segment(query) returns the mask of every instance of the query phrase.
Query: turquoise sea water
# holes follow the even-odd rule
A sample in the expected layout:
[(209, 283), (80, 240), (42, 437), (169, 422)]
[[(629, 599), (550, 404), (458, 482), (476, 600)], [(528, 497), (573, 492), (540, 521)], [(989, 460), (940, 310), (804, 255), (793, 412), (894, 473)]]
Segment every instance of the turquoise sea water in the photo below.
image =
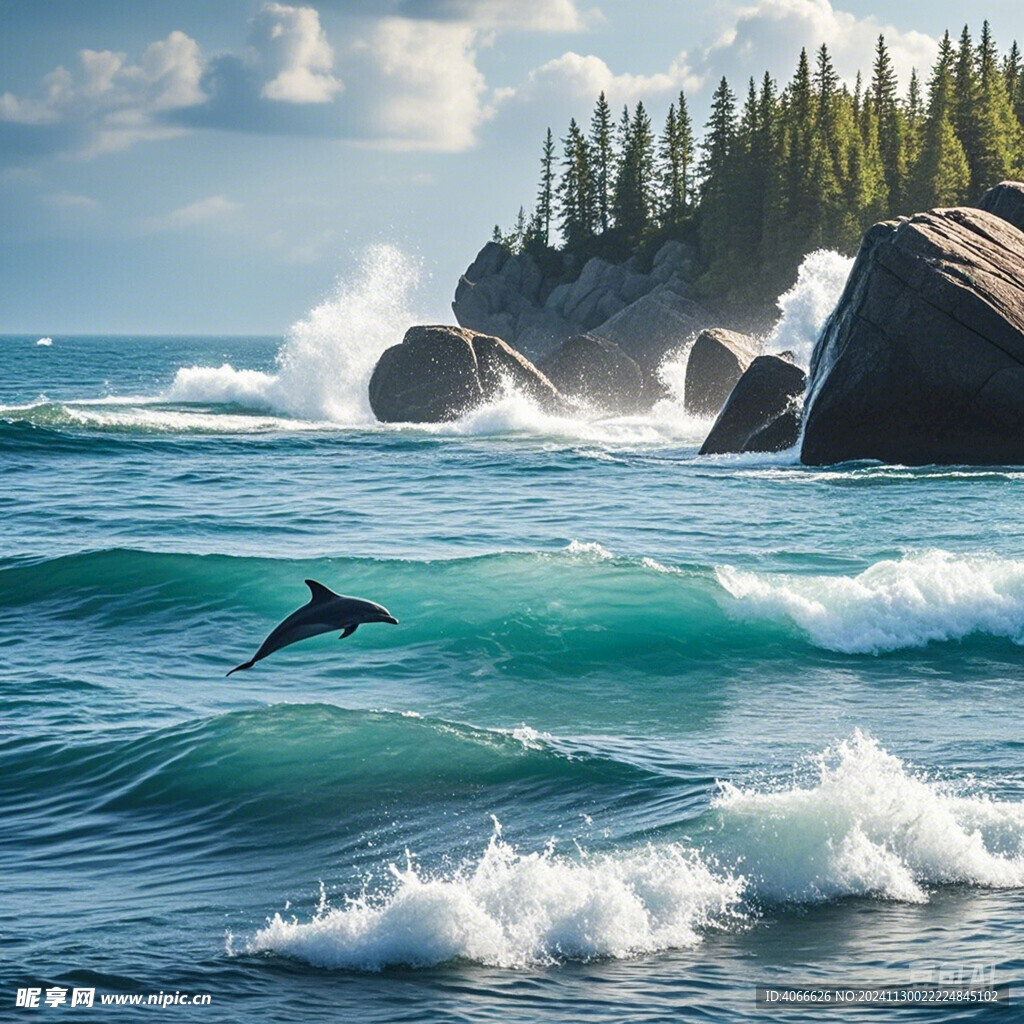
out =
[[(0, 930), (0, 1018), (7, 1019), (19, 985), (93, 986), (105, 992), (210, 992), (215, 1007), (160, 1011), (173, 1020), (546, 1021), (752, 1020), (755, 983), (906, 984), (926, 970), (995, 969), (998, 981), (1024, 986), (1024, 682), (1024, 491), (1021, 470), (854, 466), (805, 470), (793, 456), (697, 458), (703, 430), (670, 401), (646, 419), (553, 421), (515, 398), (444, 429), (377, 428), (336, 371), (350, 365), (315, 332), (290, 339), (105, 338), (0, 338)], [(280, 618), (307, 599), (303, 578), (384, 603), (402, 623), (315, 638), (225, 680)], [(899, 1019), (944, 1020), (994, 1011), (898, 1011)], [(820, 1019), (812, 1012), (774, 1010), (770, 1020)], [(845, 1009), (843, 1020), (877, 1020), (878, 1013)]]

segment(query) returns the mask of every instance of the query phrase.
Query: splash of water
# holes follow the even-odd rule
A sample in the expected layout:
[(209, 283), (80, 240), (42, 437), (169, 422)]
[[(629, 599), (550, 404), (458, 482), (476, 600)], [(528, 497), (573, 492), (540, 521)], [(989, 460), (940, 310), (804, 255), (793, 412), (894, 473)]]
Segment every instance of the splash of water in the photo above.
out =
[(809, 365), (812, 352), (828, 318), (838, 301), (853, 265), (852, 259), (830, 250), (818, 250), (806, 256), (800, 266), (795, 284), (779, 298), (777, 303), (782, 315), (763, 343), (764, 352), (771, 354), (791, 351), (797, 364), (806, 370)]
[(237, 369), (228, 364), (217, 367), (192, 366), (179, 369), (165, 399), (172, 402), (232, 404), (303, 418), (353, 426), (374, 424), (367, 393), (369, 378), (383, 350), (400, 342), (407, 327), (418, 319), (410, 309), (410, 297), (420, 278), (420, 265), (393, 245), (373, 245), (366, 252), (351, 283), (339, 279), (334, 294), (291, 327), (277, 358), (276, 373)]

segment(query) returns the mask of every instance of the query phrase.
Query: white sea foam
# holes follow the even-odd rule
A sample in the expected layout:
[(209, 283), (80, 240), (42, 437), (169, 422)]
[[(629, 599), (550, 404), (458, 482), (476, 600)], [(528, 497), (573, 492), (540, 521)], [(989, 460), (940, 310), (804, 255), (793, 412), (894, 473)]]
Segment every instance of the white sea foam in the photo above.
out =
[(814, 346), (828, 318), (838, 301), (846, 282), (853, 263), (852, 259), (830, 250), (818, 250), (806, 256), (799, 267), (797, 280), (791, 289), (779, 297), (778, 303), (782, 316), (763, 342), (765, 353), (793, 352), (796, 363), (807, 369)]
[(957, 883), (988, 887), (1018, 887), (1024, 885), (1024, 805), (994, 801), (984, 796), (959, 794), (953, 786), (916, 773), (860, 731), (815, 759), (816, 777), (810, 785), (793, 784), (780, 788), (740, 787), (724, 782), (713, 804), (721, 816), (722, 830), (716, 838), (734, 857), (759, 896), (786, 901), (815, 901), (850, 895), (868, 895), (910, 902), (925, 902), (929, 886)]
[(165, 401), (237, 404), (317, 421), (356, 426), (375, 423), (368, 401), (367, 386), (377, 359), (386, 348), (401, 341), (407, 327), (418, 319), (409, 309), (410, 296), (419, 279), (419, 264), (391, 245), (370, 246), (352, 283), (339, 280), (334, 294), (292, 327), (279, 353), (275, 374), (237, 369), (227, 364), (219, 367), (182, 367), (165, 396)]
[(711, 868), (691, 850), (672, 844), (611, 855), (561, 856), (550, 846), (544, 852), (520, 853), (495, 833), (482, 857), (445, 876), (430, 877), (411, 862), (403, 869), (392, 867), (393, 881), (388, 891), (378, 896), (363, 895), (335, 909), (323, 906), (309, 922), (275, 916), (246, 943), (247, 953), (270, 951), (323, 967), (377, 970), (392, 964), (427, 966), (459, 958), (506, 968), (598, 957), (627, 957), (646, 952), (698, 944), (702, 931), (726, 924), (737, 916), (743, 879)]
[(43, 347), (50, 347), (53, 343), (53, 339), (49, 337), (41, 337), (35, 342), (36, 346)]
[(876, 653), (926, 645), (935, 641), (959, 640), (974, 634), (986, 634), (1024, 643), (1024, 561), (985, 555), (958, 555), (938, 550), (909, 553), (901, 558), (879, 561), (857, 576), (766, 574), (721, 566), (716, 569), (717, 579), (728, 595), (722, 601), (730, 613), (795, 623), (816, 646), (845, 653)]
[(749, 926), (767, 901), (805, 903), (857, 895), (917, 903), (926, 901), (932, 888), (950, 883), (996, 888), (1024, 887), (1024, 804), (997, 801), (914, 770), (860, 731), (810, 760), (811, 776), (801, 767), (798, 781), (769, 780), (746, 786), (723, 782), (712, 800), (708, 847), (701, 851), (673, 842), (592, 855), (577, 844), (573, 857), (558, 853), (552, 841), (543, 852), (523, 853), (503, 839), (499, 823), (484, 854), (453, 869), (430, 875), (410, 860), (403, 870), (392, 865), (390, 883), (331, 908), (324, 898), (310, 920), (275, 915), (244, 944), (245, 953), (271, 952), (324, 967), (378, 970), (389, 965), (429, 966), (458, 958), (507, 968), (599, 957), (624, 957), (698, 944), (708, 930)]
[(564, 549), (567, 554), (576, 558), (594, 561), (607, 561), (613, 558), (613, 554), (597, 542), (581, 541), (574, 539)]

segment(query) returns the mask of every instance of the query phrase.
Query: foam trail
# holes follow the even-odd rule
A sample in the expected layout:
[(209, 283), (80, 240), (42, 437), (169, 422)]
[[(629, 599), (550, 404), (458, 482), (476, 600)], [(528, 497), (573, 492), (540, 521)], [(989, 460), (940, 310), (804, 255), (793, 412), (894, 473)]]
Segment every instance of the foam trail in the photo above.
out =
[(323, 967), (377, 970), (392, 964), (428, 966), (461, 958), (493, 966), (516, 967), (598, 957), (625, 957), (656, 950), (696, 945), (704, 929), (724, 926), (738, 915), (737, 904), (744, 884), (740, 877), (714, 871), (695, 854), (678, 845), (653, 846), (623, 854), (570, 858), (556, 855), (551, 847), (540, 853), (522, 854), (501, 840), (499, 827), (482, 857), (446, 877), (430, 878), (410, 863), (404, 870), (393, 866), (393, 890), (375, 898), (365, 894), (334, 910), (323, 905), (308, 923), (275, 915), (246, 945), (246, 953), (270, 951)]
[(800, 266), (795, 284), (776, 301), (783, 314), (763, 343), (765, 353), (793, 352), (795, 361), (804, 369), (808, 368), (813, 349), (829, 316), (837, 304), (853, 264), (852, 259), (830, 250), (818, 250), (806, 256)]
[(399, 342), (408, 326), (419, 318), (409, 310), (409, 297), (419, 280), (419, 265), (392, 245), (374, 245), (367, 250), (353, 283), (339, 281), (334, 295), (293, 325), (278, 355), (276, 373), (239, 370), (226, 363), (220, 367), (182, 367), (164, 398), (171, 402), (235, 404), (297, 417), (355, 426), (375, 423), (366, 389), (374, 367), (384, 349)]
[(48, 347), (52, 346), (53, 342), (53, 338), (46, 336), (48, 337), (42, 337), (37, 340), (35, 344), (40, 347)]
[(716, 578), (726, 592), (725, 610), (737, 615), (793, 622), (817, 646), (844, 653), (877, 653), (924, 646), (935, 641), (961, 640), (973, 634), (987, 634), (1024, 644), (1024, 561), (985, 555), (967, 556), (934, 550), (907, 554), (897, 560), (881, 560), (856, 576), (803, 576), (742, 571), (729, 566), (716, 567)]
[(976, 795), (958, 795), (953, 787), (913, 773), (901, 760), (883, 749), (876, 741), (857, 731), (853, 737), (816, 757), (817, 779), (809, 786), (792, 785), (777, 789), (744, 788), (724, 782), (713, 804), (721, 817), (721, 843), (738, 859), (758, 895), (776, 900), (811, 902), (852, 895), (867, 895), (909, 902), (926, 902), (928, 886), (957, 883), (996, 888), (1024, 886), (1024, 805), (1000, 802)]

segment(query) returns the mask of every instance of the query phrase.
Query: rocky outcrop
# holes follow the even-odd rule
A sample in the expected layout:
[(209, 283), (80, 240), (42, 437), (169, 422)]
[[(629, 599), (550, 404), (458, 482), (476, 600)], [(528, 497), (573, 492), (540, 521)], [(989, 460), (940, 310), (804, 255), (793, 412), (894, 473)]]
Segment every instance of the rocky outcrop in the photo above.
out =
[(539, 362), (539, 368), (562, 394), (585, 404), (609, 411), (624, 412), (634, 411), (640, 406), (644, 389), (644, 375), (638, 363), (613, 342), (587, 334), (571, 336), (558, 350)]
[(986, 192), (978, 204), (978, 208), (995, 215), (1011, 224), (1020, 230), (1024, 232), (1024, 182), (1003, 182)]
[(684, 390), (684, 410), (691, 415), (705, 417), (715, 416), (720, 412), (740, 378), (758, 354), (759, 345), (749, 336), (720, 328), (714, 328), (700, 332), (692, 346), (687, 359)]
[(801, 459), (814, 466), (860, 458), (907, 464), (1024, 464), (1024, 233), (1012, 224), (1019, 186), (1007, 183), (982, 200), (988, 208), (1007, 211), (1008, 220), (984, 210), (963, 208), (933, 210), (904, 220), (876, 225), (866, 236), (842, 296), (816, 346), (812, 360)]
[(594, 256), (580, 268), (573, 266), (571, 254), (559, 257), (546, 275), (537, 259), (528, 253), (512, 254), (493, 241), (484, 247), (459, 281), (452, 308), (459, 325), (500, 337), (535, 360), (551, 354), (570, 336), (589, 332), (613, 341), (644, 367), (700, 329), (713, 323), (716, 319), (694, 301), (692, 279), (695, 273), (694, 248), (677, 241), (668, 241), (658, 250), (649, 269), (643, 269), (637, 256), (618, 265)]
[(754, 359), (738, 381), (715, 422), (699, 454), (782, 451), (796, 444), (799, 435), (800, 419), (799, 405), (805, 389), (806, 376), (802, 370), (791, 362), (775, 355), (763, 355)]
[(507, 386), (529, 396), (550, 411), (564, 411), (568, 404), (551, 382), (531, 363), (499, 338), (449, 326), (417, 326), (409, 329), (401, 343), (386, 350), (379, 359), (369, 382), (369, 400), (375, 416), (382, 422), (441, 422), (454, 419), (480, 405), (498, 398)]

